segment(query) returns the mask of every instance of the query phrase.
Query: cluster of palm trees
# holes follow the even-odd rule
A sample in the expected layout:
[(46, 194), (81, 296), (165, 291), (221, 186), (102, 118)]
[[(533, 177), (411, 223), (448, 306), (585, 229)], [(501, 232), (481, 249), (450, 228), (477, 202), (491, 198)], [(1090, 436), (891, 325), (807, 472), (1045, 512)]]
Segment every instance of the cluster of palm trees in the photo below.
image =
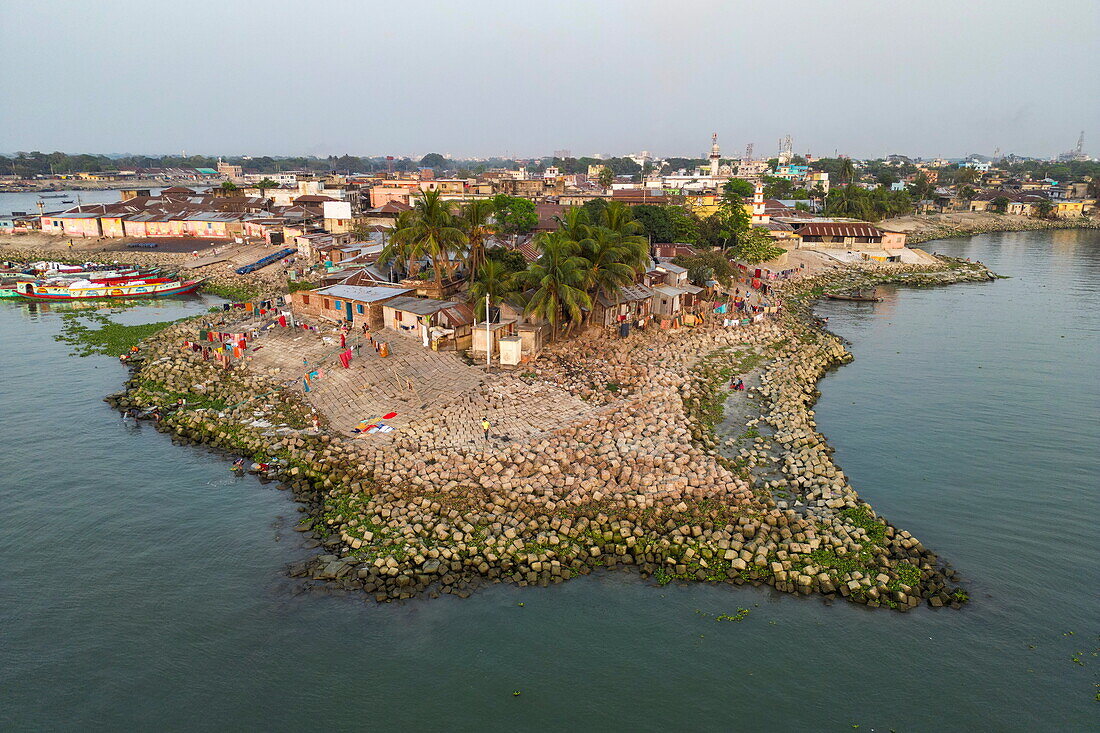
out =
[[(472, 202), (461, 212), (455, 211), (453, 202), (442, 199), (440, 191), (429, 191), (415, 201), (413, 209), (399, 214), (380, 258), (384, 261), (399, 259), (406, 261), (406, 270), (410, 276), (417, 274), (418, 263), (426, 257), (432, 261), (432, 272), (437, 288), (442, 291), (444, 278), (451, 279), (470, 240), (470, 234), (466, 231), (467, 211), (482, 201)], [(477, 216), (475, 210), (469, 212), (471, 221)]]
[(892, 191), (884, 187), (869, 190), (850, 184), (832, 189), (827, 198), (825, 211), (827, 215), (849, 217), (872, 221), (908, 214), (913, 211), (913, 200), (907, 191)]
[(486, 295), (491, 303), (514, 297), (523, 303), (526, 312), (549, 322), (555, 333), (566, 323), (571, 328), (586, 322), (596, 298), (612, 298), (644, 272), (649, 260), (648, 244), (628, 205), (613, 201), (594, 214), (581, 207), (569, 208), (558, 220), (558, 231), (537, 233), (534, 241), (542, 254), (525, 270), (516, 272), (499, 260), (488, 257), (486, 243), (497, 232), (491, 202), (477, 199), (459, 206), (441, 198), (440, 191), (428, 191), (416, 201), (412, 210), (400, 213), (381, 256), (383, 261), (404, 260), (408, 274), (416, 275), (418, 262), (430, 258), (435, 283), (440, 292), (462, 264), (468, 279), (468, 294), (479, 318), (484, 318)]
[(530, 288), (526, 303), (526, 312), (547, 320), (555, 333), (564, 322), (572, 328), (588, 321), (595, 301), (601, 297), (613, 300), (622, 289), (634, 283), (638, 275), (644, 273), (649, 260), (648, 244), (641, 224), (635, 220), (629, 207), (620, 202), (611, 202), (594, 214), (580, 207), (569, 208), (559, 220), (559, 230), (538, 235), (536, 241), (541, 250), (541, 257), (517, 278), (519, 286)]

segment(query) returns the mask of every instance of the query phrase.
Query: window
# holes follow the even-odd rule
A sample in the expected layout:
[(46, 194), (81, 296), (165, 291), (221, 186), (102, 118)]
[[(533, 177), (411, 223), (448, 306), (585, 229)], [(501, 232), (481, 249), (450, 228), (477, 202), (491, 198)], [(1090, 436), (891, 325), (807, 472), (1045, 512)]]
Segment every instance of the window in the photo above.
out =
[(364, 308), (363, 304), (356, 304), (356, 312), (361, 315), (364, 314)]
[(325, 309), (329, 309), (331, 307), (330, 304), (330, 299), (326, 298), (323, 300), (324, 306)]
[(303, 295), (301, 296), (303, 305), (309, 305), (310, 301), (310, 299), (309, 295)]
[(334, 300), (333, 310), (340, 310), (342, 306), (342, 304), (340, 300)]

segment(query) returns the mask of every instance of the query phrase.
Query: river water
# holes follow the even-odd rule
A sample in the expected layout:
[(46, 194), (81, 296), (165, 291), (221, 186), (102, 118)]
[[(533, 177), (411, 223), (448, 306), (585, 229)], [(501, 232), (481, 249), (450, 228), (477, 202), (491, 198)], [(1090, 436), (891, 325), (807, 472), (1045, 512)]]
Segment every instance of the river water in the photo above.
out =
[[(231, 475), (228, 460), (199, 448), (177, 446), (148, 426), (126, 426), (99, 398), (119, 388), (126, 372), (110, 357), (68, 358), (58, 314), (0, 300), (0, 446), (0, 730), (256, 730), (339, 729), (532, 730), (555, 728), (642, 730), (1084, 730), (1097, 722), (1100, 551), (1098, 475), (1100, 471), (1100, 237), (1097, 232), (1060, 231), (999, 234), (924, 246), (982, 260), (1012, 279), (926, 290), (884, 289), (882, 304), (822, 304), (832, 329), (852, 341), (856, 360), (824, 379), (817, 419), (853, 484), (878, 510), (949, 559), (963, 575), (973, 602), (962, 611), (928, 609), (902, 614), (745, 587), (652, 586), (626, 573), (604, 573), (545, 589), (492, 586), (465, 600), (452, 597), (378, 606), (361, 598), (305, 595), (283, 573), (285, 564), (306, 555), (295, 532), (296, 505), (273, 485)], [(198, 299), (126, 312), (121, 318), (166, 320), (210, 305)], [(739, 608), (751, 610), (739, 624), (714, 620)]]
[[(53, 192), (8, 192), (0, 193), (0, 215), (6, 215), (15, 212), (22, 212), (28, 214), (39, 214), (38, 202), (41, 202), (45, 213), (64, 211), (81, 204), (115, 203), (121, 201), (121, 189), (86, 189), (84, 190), (69, 190)], [(163, 189), (151, 188), (152, 195), (156, 195)]]

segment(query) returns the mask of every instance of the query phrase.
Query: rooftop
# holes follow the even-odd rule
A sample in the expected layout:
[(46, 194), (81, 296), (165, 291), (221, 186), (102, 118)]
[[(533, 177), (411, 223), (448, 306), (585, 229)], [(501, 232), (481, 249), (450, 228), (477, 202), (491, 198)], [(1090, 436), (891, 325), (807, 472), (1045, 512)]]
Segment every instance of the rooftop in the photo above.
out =
[(406, 295), (413, 290), (394, 287), (376, 286), (365, 286), (338, 284), (316, 290), (318, 294), (362, 302), (375, 302)]

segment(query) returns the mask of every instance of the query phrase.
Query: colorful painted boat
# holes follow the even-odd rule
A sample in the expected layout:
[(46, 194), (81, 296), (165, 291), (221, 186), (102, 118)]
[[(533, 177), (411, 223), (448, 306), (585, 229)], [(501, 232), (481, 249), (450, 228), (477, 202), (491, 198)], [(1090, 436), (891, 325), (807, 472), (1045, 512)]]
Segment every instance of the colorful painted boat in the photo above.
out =
[(42, 281), (19, 283), (16, 287), (20, 297), (32, 300), (63, 301), (90, 299), (162, 297), (192, 293), (202, 284), (203, 280), (191, 281), (158, 278), (153, 280), (137, 279), (115, 282), (98, 283), (89, 280), (65, 281), (56, 282)]

